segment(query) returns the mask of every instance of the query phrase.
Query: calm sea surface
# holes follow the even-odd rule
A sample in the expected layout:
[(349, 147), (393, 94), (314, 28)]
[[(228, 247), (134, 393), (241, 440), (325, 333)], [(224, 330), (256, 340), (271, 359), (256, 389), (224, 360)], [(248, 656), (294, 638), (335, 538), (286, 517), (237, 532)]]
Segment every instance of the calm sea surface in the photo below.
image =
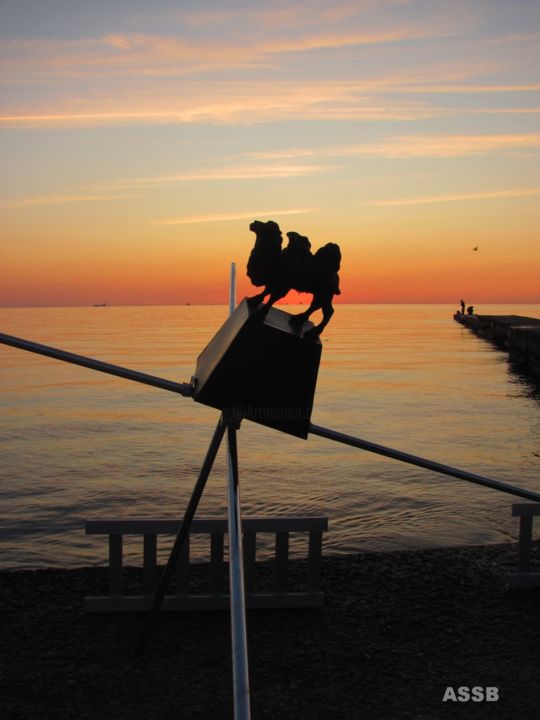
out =
[[(0, 518), (3, 546), (0, 567), (80, 566), (107, 562), (106, 539), (84, 536), (85, 518), (142, 517), (179, 518), (183, 513), (219, 415), (216, 411), (174, 394), (0, 345)], [(454, 307), (443, 305), (339, 306), (326, 332), (312, 422), (540, 492), (540, 405), (538, 391), (512, 370), (506, 356), (453, 321)], [(245, 421), (238, 435), (243, 516), (328, 515), (330, 529), (324, 542), (329, 554), (507, 541), (516, 537), (517, 523), (510, 515), (513, 497), (313, 436), (303, 441)], [(0, 331), (174, 380), (190, 381), (198, 355), (227, 316), (227, 308), (218, 306), (134, 307), (0, 309)], [(226, 515), (225, 457), (222, 450), (211, 475), (198, 513), (199, 517)], [(479, 306), (479, 313), (519, 314), (540, 318), (540, 306)], [(127, 561), (140, 562), (140, 541), (133, 539), (126, 543)], [(270, 538), (260, 537), (260, 554), (268, 554)], [(203, 542), (193, 550), (198, 558), (207, 552)], [(301, 539), (294, 539), (292, 550), (301, 553)]]

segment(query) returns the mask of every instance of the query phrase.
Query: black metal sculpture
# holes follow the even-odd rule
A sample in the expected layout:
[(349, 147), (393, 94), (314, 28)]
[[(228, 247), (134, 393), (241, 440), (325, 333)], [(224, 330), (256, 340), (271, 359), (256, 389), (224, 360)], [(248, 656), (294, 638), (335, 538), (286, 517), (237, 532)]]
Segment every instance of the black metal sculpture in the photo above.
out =
[[(263, 318), (275, 302), (283, 297), (292, 289), (313, 294), (312, 302), (305, 312), (292, 316), (290, 323), (301, 327), (315, 310), (322, 309), (323, 320), (312, 329), (305, 333), (304, 337), (318, 337), (330, 320), (334, 312), (332, 304), (334, 295), (340, 295), (338, 272), (340, 268), (341, 254), (339, 246), (334, 243), (328, 243), (319, 249), (314, 255), (311, 251), (311, 244), (308, 238), (295, 232), (287, 232), (289, 244), (282, 250), (282, 233), (278, 224), (273, 221), (263, 222), (254, 220), (249, 229), (255, 233), (256, 240), (247, 264), (247, 275), (256, 287), (264, 286), (264, 291), (246, 300), (251, 308), (258, 308), (255, 314)], [(258, 307), (269, 294), (267, 303)]]

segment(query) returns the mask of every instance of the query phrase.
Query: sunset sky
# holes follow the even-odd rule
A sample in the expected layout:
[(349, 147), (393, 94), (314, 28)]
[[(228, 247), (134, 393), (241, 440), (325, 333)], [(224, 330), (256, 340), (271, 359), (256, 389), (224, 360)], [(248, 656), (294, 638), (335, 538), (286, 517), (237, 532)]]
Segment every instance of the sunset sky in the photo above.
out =
[(254, 238), (248, 226), (253, 219), (276, 219), (284, 232), (294, 230), (309, 236), (313, 246), (335, 241), (342, 247), (341, 302), (457, 302), (462, 295), (472, 302), (540, 302), (540, 3), (536, 0), (385, 0), (270, 2), (98, 0), (3, 0), (0, 6), (1, 98), (0, 116), (2, 220), (0, 306), (128, 304), (226, 303), (230, 261), (239, 264), (239, 295), (253, 291), (243, 272)]

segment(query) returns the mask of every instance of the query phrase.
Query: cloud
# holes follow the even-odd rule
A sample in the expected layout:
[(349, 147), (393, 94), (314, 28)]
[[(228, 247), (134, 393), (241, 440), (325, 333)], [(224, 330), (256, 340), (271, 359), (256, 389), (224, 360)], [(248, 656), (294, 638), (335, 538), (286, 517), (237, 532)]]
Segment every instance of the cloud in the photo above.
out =
[(490, 94), (499, 93), (530, 92), (534, 92), (540, 90), (540, 84), (535, 83), (525, 84), (508, 84), (504, 85), (498, 84), (445, 84), (444, 80), (439, 84), (416, 83), (406, 84), (397, 84), (390, 88), (394, 93), (409, 94), (481, 94), (486, 93)]
[[(335, 167), (323, 165), (263, 165), (259, 164), (218, 168), (212, 170), (114, 180), (102, 185), (82, 188), (79, 193), (29, 197), (0, 204), (3, 208), (15, 208), (117, 200), (139, 197), (137, 191), (170, 186), (187, 182), (249, 180), (289, 177), (297, 177), (317, 173), (335, 171)], [(282, 215), (294, 212), (309, 212), (309, 210), (296, 210), (294, 211), (280, 211)], [(118, 193), (123, 190), (131, 190), (131, 193)], [(224, 219), (221, 215), (216, 219)], [(167, 222), (157, 224), (172, 224)]]
[(306, 214), (319, 211), (315, 208), (301, 208), (299, 209), (273, 210), (267, 211), (247, 211), (228, 213), (207, 214), (201, 215), (189, 215), (177, 218), (154, 220), (151, 224), (165, 226), (212, 222), (221, 222), (225, 221), (264, 218), (276, 217), (285, 215)]
[[(369, 74), (359, 65), (356, 73), (349, 57), (334, 58), (340, 79), (332, 79), (334, 64), (323, 63), (324, 71), (320, 79), (309, 78), (311, 62), (302, 62), (298, 56), (306, 52), (389, 45), (405, 40), (440, 36), (439, 30), (392, 25), (388, 30), (356, 32), (352, 29), (267, 36), (261, 32), (252, 40), (248, 34), (237, 42), (212, 40), (196, 41), (188, 36), (133, 33), (114, 33), (82, 40), (0, 40), (0, 49), (4, 56), (2, 80), (5, 86), (34, 86), (36, 93), (23, 92), (10, 102), (6, 93), (0, 127), (84, 127), (135, 124), (242, 124), (305, 119), (376, 121), (429, 119), (469, 111), (437, 106), (425, 96), (462, 92), (481, 94), (535, 89), (535, 85), (468, 86), (465, 81), (484, 70), (469, 62), (460, 64), (401, 68), (388, 73), (380, 66)], [(258, 70), (258, 81), (252, 79), (254, 69)]]
[(324, 153), (324, 151), (318, 151), (306, 148), (290, 148), (292, 149), (287, 149), (271, 151), (256, 151), (243, 153), (242, 157), (249, 157), (253, 158), (278, 160), (292, 158), (299, 158), (312, 157), (318, 155), (332, 154), (330, 152)]
[(380, 11), (382, 7), (403, 4), (404, 0), (357, 0), (343, 3), (333, 2), (329, 3), (312, 0), (301, 2), (297, 2), (279, 6), (272, 3), (269, 7), (264, 7), (262, 3), (253, 4), (240, 8), (217, 9), (187, 12), (182, 12), (176, 16), (183, 24), (193, 28), (206, 28), (214, 26), (236, 26), (240, 23), (244, 26), (274, 30), (289, 29), (293, 27), (319, 26), (326, 27), (331, 24), (351, 19), (374, 9)]
[(172, 185), (180, 183), (198, 181), (212, 181), (258, 179), (289, 177), (296, 177), (318, 173), (336, 171), (336, 167), (325, 165), (264, 165), (256, 164), (254, 165), (232, 166), (203, 171), (178, 173), (167, 175), (149, 176), (136, 178), (114, 180), (101, 188), (108, 187), (112, 189), (148, 188)]
[(175, 120), (183, 121), (181, 113), (152, 112), (123, 110), (115, 112), (80, 112), (36, 113), (5, 115), (0, 116), (0, 124), (9, 127), (21, 125), (26, 126), (50, 126), (96, 125), (133, 122), (140, 122), (157, 121), (166, 122)]
[(130, 33), (113, 33), (102, 36), (77, 40), (29, 39), (0, 39), (4, 83), (49, 78), (134, 77), (139, 78), (147, 74), (154, 76), (161, 74), (183, 76), (211, 69), (223, 70), (256, 65), (264, 65), (286, 54), (355, 46), (381, 45), (441, 34), (428, 29), (403, 26), (385, 30), (352, 32), (348, 29), (327, 33), (308, 34), (304, 32), (285, 38), (281, 34), (272, 39), (261, 29), (251, 34), (244, 34), (241, 39), (225, 40), (193, 40), (189, 35)]
[(457, 194), (453, 194), (434, 196), (427, 196), (414, 198), (394, 199), (367, 201), (365, 205), (380, 207), (399, 206), (408, 206), (439, 203), (445, 203), (480, 200), (487, 200), (509, 198), (536, 196), (540, 195), (540, 188), (530, 188), (528, 189), (519, 189)]
[[(303, 81), (225, 82), (185, 83), (180, 94), (164, 80), (149, 85), (129, 84), (122, 86), (122, 92), (97, 94), (86, 99), (56, 101), (56, 105), (44, 110), (0, 114), (0, 128), (23, 127), (83, 127), (125, 125), (193, 124), (252, 124), (276, 121), (309, 120), (408, 121), (468, 114), (519, 115), (540, 113), (540, 107), (448, 107), (438, 106), (424, 100), (410, 98), (410, 93), (403, 91), (406, 99), (388, 99), (396, 90), (395, 77), (371, 81), (322, 81), (307, 83)], [(486, 89), (486, 92), (509, 92), (534, 86), (513, 86), (508, 88)]]
[(341, 154), (350, 154), (371, 155), (379, 157), (400, 158), (431, 157), (438, 158), (447, 158), (505, 152), (512, 152), (519, 149), (535, 147), (540, 147), (540, 134), (471, 134), (469, 135), (458, 135), (402, 136), (379, 143), (344, 149)]
[(0, 204), (4, 208), (16, 208), (36, 206), (60, 205), (63, 204), (76, 203), (97, 202), (124, 199), (129, 199), (135, 196), (131, 194), (116, 194), (104, 193), (100, 194), (94, 193), (84, 193), (82, 194), (72, 194), (60, 195), (38, 196), (24, 198), (20, 200), (10, 201)]
[(536, 114), (540, 113), (540, 107), (517, 107), (515, 108), (468, 108), (461, 111), (464, 114), (502, 114), (511, 115)]
[(267, 27), (318, 25), (322, 26), (360, 16), (374, 10), (378, 12), (385, 8), (393, 9), (398, 6), (407, 6), (413, 4), (416, 0), (334, 0), (298, 0), (294, 3), (277, 3), (273, 0), (259, 0), (259, 3), (243, 3), (239, 6), (232, 3), (224, 4), (208, 10), (183, 10), (174, 14), (177, 19), (188, 25), (199, 26), (216, 23), (221, 25), (231, 19), (236, 24), (242, 17), (246, 25), (251, 25)]
[(138, 33), (116, 33), (78, 41), (41, 39), (7, 40), (0, 39), (0, 57), (2, 61), (2, 85), (12, 85), (34, 83), (39, 85), (81, 79), (111, 82), (130, 79), (139, 82), (146, 77), (152, 78), (161, 77), (182, 78), (214, 70), (222, 71), (264, 64), (263, 55), (256, 46), (213, 41), (195, 42), (188, 38), (170, 35), (153, 35)]
[[(304, 2), (290, 6), (275, 5), (196, 11), (172, 11), (167, 32), (113, 32), (81, 39), (0, 39), (4, 101), (0, 127), (84, 127), (135, 124), (242, 124), (294, 120), (410, 121), (470, 113), (519, 114), (539, 112), (523, 101), (520, 108), (485, 109), (482, 105), (483, 94), (531, 92), (540, 88), (536, 83), (475, 84), (475, 78), (509, 77), (507, 65), (504, 75), (497, 72), (504, 59), (469, 56), (463, 52), (449, 64), (442, 51), (433, 54), (430, 41), (455, 34), (457, 15), (441, 10), (403, 18), (380, 15), (377, 0), (338, 3)], [(440, 96), (462, 93), (478, 97), (472, 108), (439, 107)], [(389, 0), (382, 5), (407, 6), (407, 0)], [(404, 41), (428, 40), (427, 44), (410, 43), (402, 49)], [(467, 45), (472, 38), (464, 35), (460, 38)]]
[(513, 33), (484, 40), (486, 45), (494, 45), (517, 44), (522, 45), (528, 43), (532, 43), (537, 47), (540, 40), (540, 34), (538, 31), (533, 33)]
[(296, 148), (246, 153), (245, 155), (262, 160), (275, 160), (314, 157), (327, 157), (331, 158), (355, 156), (401, 159), (426, 157), (435, 158), (451, 158), (499, 153), (508, 154), (519, 154), (526, 149), (535, 149), (540, 147), (540, 133), (529, 133), (527, 134), (474, 134), (452, 135), (409, 135), (386, 138), (380, 142), (343, 146), (330, 146), (324, 149)]
[(340, 33), (285, 40), (280, 40), (261, 45), (258, 52), (265, 54), (271, 54), (294, 53), (322, 49), (340, 48), (344, 47), (386, 44), (409, 39), (415, 39), (424, 34), (407, 28), (403, 28), (390, 31), (374, 33)]
[(85, 127), (134, 124), (251, 124), (275, 121), (316, 119), (321, 120), (356, 120), (360, 121), (429, 119), (446, 113), (424, 102), (392, 103), (361, 95), (356, 85), (351, 83), (260, 83), (252, 90), (237, 83), (228, 95), (224, 85), (217, 89), (207, 87), (198, 91), (188, 88), (180, 96), (172, 97), (170, 92), (156, 93), (157, 99), (141, 97), (131, 103), (129, 99), (108, 97), (93, 101), (92, 106), (101, 108), (94, 110), (6, 113), (0, 116), (0, 127)]

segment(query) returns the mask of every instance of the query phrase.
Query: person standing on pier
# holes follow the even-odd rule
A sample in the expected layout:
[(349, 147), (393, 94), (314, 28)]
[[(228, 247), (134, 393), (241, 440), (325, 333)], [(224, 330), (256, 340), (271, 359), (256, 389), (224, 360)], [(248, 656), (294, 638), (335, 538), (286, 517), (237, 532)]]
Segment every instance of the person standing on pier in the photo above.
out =
[(465, 302), (462, 298), (460, 301), (461, 309), (461, 314), (465, 314)]

